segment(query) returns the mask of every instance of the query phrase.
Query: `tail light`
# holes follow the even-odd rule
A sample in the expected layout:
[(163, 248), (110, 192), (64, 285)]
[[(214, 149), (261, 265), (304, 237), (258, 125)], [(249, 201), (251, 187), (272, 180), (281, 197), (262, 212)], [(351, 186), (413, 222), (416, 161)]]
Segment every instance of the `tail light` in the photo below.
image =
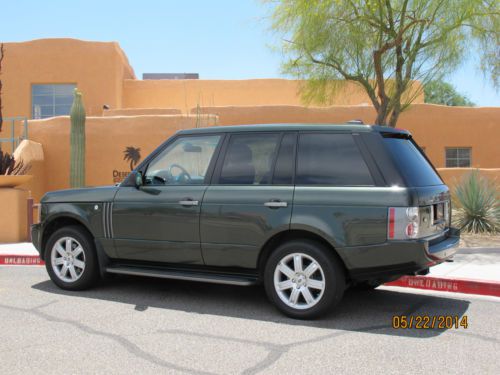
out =
[(420, 222), (419, 207), (390, 207), (388, 213), (388, 240), (401, 240), (418, 238), (419, 232), (419, 224)]

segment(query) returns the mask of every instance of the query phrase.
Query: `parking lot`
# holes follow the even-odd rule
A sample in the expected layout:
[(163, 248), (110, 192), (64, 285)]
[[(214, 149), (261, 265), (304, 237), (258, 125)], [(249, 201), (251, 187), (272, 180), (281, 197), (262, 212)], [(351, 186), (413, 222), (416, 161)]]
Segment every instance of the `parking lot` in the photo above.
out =
[[(47, 373), (159, 373), (227, 374), (286, 373), (300, 374), (359, 373), (500, 373), (500, 327), (500, 298), (417, 291), (400, 288), (381, 288), (371, 292), (348, 292), (340, 306), (326, 318), (315, 321), (296, 321), (285, 317), (270, 306), (261, 287), (247, 288), (153, 279), (119, 277), (108, 280), (94, 290), (76, 293), (63, 291), (55, 287), (49, 280), (44, 267), (0, 266), (0, 353), (2, 374)], [(393, 329), (391, 323), (393, 315), (447, 315), (468, 317), (468, 328), (442, 330)]]

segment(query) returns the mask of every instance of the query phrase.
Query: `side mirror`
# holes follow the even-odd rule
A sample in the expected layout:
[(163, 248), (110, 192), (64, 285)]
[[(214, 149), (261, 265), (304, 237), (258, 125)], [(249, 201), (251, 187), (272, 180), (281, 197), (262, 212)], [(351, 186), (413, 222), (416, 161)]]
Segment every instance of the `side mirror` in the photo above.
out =
[(143, 184), (143, 176), (141, 172), (140, 171), (136, 171), (138, 172), (135, 172), (135, 184), (136, 188), (140, 188)]

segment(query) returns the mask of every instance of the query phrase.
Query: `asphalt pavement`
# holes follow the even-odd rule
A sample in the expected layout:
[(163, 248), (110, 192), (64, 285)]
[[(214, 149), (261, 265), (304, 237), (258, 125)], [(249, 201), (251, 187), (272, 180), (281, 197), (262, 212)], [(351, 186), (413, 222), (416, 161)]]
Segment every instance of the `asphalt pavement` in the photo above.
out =
[[(0, 270), (0, 365), (2, 374), (160, 373), (219, 374), (370, 374), (383, 373), (500, 374), (500, 298), (424, 291), (406, 288), (382, 287), (370, 292), (348, 292), (339, 307), (323, 319), (315, 321), (298, 321), (284, 317), (267, 301), (262, 287), (240, 287), (143, 278), (118, 277), (107, 280), (93, 290), (82, 292), (66, 292), (59, 289), (49, 280), (44, 267), (2, 266)], [(467, 317), (468, 328), (434, 329), (394, 329), (391, 320), (395, 316), (448, 316)]]

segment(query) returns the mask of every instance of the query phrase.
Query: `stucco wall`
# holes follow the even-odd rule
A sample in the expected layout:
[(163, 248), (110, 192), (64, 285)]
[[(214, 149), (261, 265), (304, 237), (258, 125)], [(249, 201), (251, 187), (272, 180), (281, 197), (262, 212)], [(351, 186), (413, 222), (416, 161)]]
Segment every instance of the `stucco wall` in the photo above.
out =
[[(458, 184), (462, 181), (463, 177), (471, 173), (475, 169), (471, 168), (437, 168), (439, 173), (447, 185), (452, 188)], [(500, 168), (490, 168), (486, 169), (478, 169), (480, 175), (496, 183), (500, 188)]]
[[(196, 121), (201, 121), (204, 126), (206, 122), (214, 123), (213, 117), (198, 119), (194, 116), (178, 115), (159, 115), (155, 116), (101, 117), (88, 117), (86, 124), (86, 182), (87, 186), (109, 185), (119, 181), (130, 171), (130, 162), (123, 159), (126, 147), (140, 148), (141, 161), (158, 146), (179, 130), (196, 127)], [(34, 180), (44, 179), (44, 192), (53, 190), (69, 188), (69, 165), (70, 151), (69, 144), (70, 122), (68, 116), (40, 120), (30, 120), (30, 139), (43, 145), (44, 157), (44, 174), (34, 174)], [(37, 202), (42, 195), (38, 190), (33, 192), (33, 196)]]
[[(123, 108), (162, 108), (167, 107), (178, 108), (187, 113), (190, 108), (197, 106), (223, 106), (294, 105), (302, 105), (299, 89), (302, 82), (297, 80), (277, 79), (251, 79), (247, 80), (125, 80), (123, 90)], [(347, 81), (344, 89), (332, 99), (332, 103), (340, 105), (356, 105), (364, 103), (371, 103), (368, 97), (360, 87)], [(416, 97), (416, 102), (423, 103), (423, 93)], [(419, 87), (418, 83), (415, 88)]]
[(172, 108), (127, 108), (123, 109), (111, 109), (103, 111), (103, 116), (109, 117), (110, 116), (126, 116), (149, 115), (174, 115), (182, 113), (180, 109)]
[[(197, 122), (202, 126), (210, 126), (218, 122), (224, 125), (234, 124), (312, 122), (322, 123), (331, 122), (341, 123), (349, 119), (359, 118), (368, 123), (375, 113), (370, 107), (352, 107), (312, 108), (281, 106), (262, 107), (234, 107), (204, 108), (206, 112), (218, 114), (219, 118), (213, 115), (194, 116), (178, 115), (156, 115), (113, 117), (88, 117), (86, 131), (87, 139), (87, 184), (91, 186), (111, 184), (119, 180), (130, 171), (129, 161), (123, 160), (126, 147), (140, 148), (140, 153), (143, 159), (157, 146), (177, 131), (183, 129), (196, 127)], [(473, 146), (473, 164), (479, 164), (486, 168), (494, 168), (500, 166), (500, 157), (496, 143), (500, 137), (500, 108), (465, 109), (459, 108), (451, 109), (439, 106), (422, 105), (415, 107), (402, 118), (401, 127), (405, 127), (414, 133), (420, 144), (426, 147), (426, 151), (436, 166), (442, 167), (444, 163), (444, 145)], [(42, 144), (44, 153), (44, 168), (37, 168), (32, 184), (37, 183), (38, 187), (32, 187), (34, 199), (38, 200), (45, 191), (68, 188), (69, 174), (69, 132), (70, 126), (68, 117), (30, 121), (30, 139)], [(446, 169), (441, 172), (446, 182), (453, 184), (454, 179), (471, 169)], [(490, 177), (499, 176), (499, 169), (484, 172)], [(43, 189), (40, 188), (40, 180), (43, 180)], [(469, 131), (473, 125), (475, 132)]]
[[(472, 168), (495, 168), (500, 167), (500, 107), (484, 107), (480, 108), (460, 107), (450, 107), (427, 104), (416, 104), (401, 115), (398, 127), (408, 129), (420, 145), (426, 148), (426, 153), (437, 167), (445, 167), (445, 147), (472, 147)], [(265, 123), (341, 123), (355, 119), (360, 119), (367, 124), (372, 124), (376, 114), (371, 106), (335, 106), (326, 108), (295, 106), (224, 106), (222, 107), (204, 107), (199, 110), (203, 113), (217, 114), (220, 125), (254, 124)], [(192, 108), (190, 113), (195, 113), (196, 108)]]
[(31, 85), (49, 83), (75, 83), (84, 92), (84, 101), (88, 115), (101, 115), (103, 105), (108, 104), (113, 108), (122, 107), (122, 87), (124, 79), (135, 78), (134, 72), (130, 66), (125, 55), (116, 42), (90, 42), (73, 39), (44, 39), (14, 43), (4, 43), (5, 55), (3, 62), (2, 72), (3, 92), (2, 96), (4, 117), (25, 116), (31, 119)]

